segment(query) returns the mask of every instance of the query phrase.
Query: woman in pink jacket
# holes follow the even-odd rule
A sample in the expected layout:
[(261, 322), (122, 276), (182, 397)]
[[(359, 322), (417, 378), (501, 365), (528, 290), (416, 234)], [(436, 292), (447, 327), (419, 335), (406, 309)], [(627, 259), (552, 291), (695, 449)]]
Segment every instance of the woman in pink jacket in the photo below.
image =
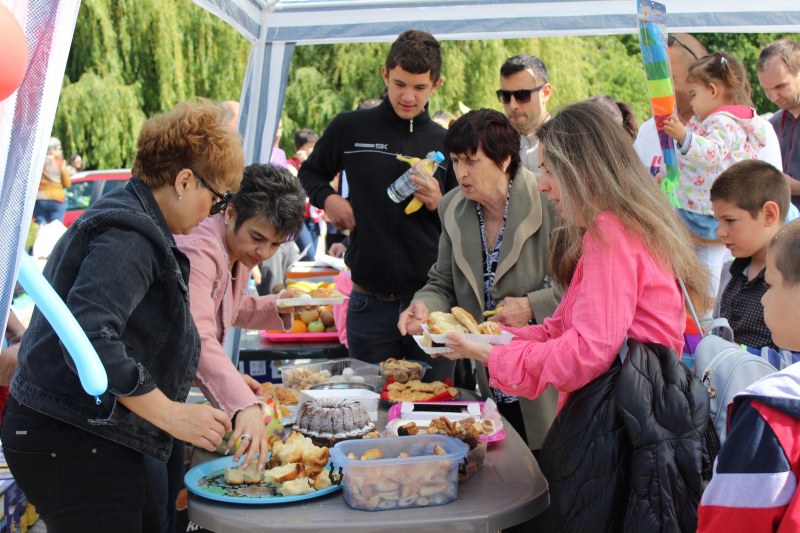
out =
[(246, 453), (243, 465), (248, 466), (258, 452), (258, 466), (263, 470), (268, 449), (262, 406), (254, 396), (259, 384), (247, 376), (241, 375), (222, 348), (226, 332), (230, 326), (257, 329), (290, 329), (293, 308), (277, 308), (277, 298), (292, 296), (291, 290), (278, 295), (252, 296), (245, 295), (251, 269), (274, 254), (284, 242), (291, 241), (301, 228), (305, 204), (305, 193), (298, 181), (284, 168), (273, 165), (251, 165), (246, 167), (239, 191), (218, 204), (225, 204), (212, 216), (203, 221), (190, 236), (175, 236), (179, 247), (189, 258), (191, 263), (189, 282), (191, 311), (200, 335), (201, 345), (200, 360), (196, 378), (205, 396), (233, 419), (233, 431), (228, 442), (229, 449), (238, 438), (243, 437), (235, 455), (236, 460)]
[(559, 410), (569, 395), (608, 371), (627, 337), (669, 346), (681, 354), (685, 321), (683, 297), (676, 279), (682, 276), (696, 305), (707, 307), (707, 273), (697, 261), (688, 235), (657, 186), (641, 166), (627, 136), (597, 105), (584, 102), (565, 107), (557, 116), (537, 130), (541, 176), (537, 190), (546, 195), (561, 215), (564, 224), (555, 234), (551, 257), (551, 271), (557, 283), (568, 286), (554, 315), (539, 325), (508, 329), (517, 339), (504, 347), (468, 341), (459, 334), (448, 335), (453, 353), (444, 355), (452, 359), (471, 358), (488, 365), (491, 385), (511, 394), (535, 398), (551, 383), (559, 392)]

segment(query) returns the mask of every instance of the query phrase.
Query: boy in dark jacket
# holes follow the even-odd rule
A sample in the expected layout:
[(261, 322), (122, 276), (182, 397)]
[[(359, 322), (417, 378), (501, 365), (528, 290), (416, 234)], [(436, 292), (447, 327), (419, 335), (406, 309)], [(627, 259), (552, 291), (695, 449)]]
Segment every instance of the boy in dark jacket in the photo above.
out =
[[(376, 108), (340, 113), (330, 124), (299, 171), (299, 177), (313, 205), (324, 210), (337, 229), (351, 231), (345, 261), (351, 270), (353, 287), (349, 302), (347, 325), (350, 356), (375, 364), (391, 355), (429, 361), (434, 367), (426, 376), (434, 380), (452, 376), (454, 363), (444, 358), (432, 359), (418, 348), (410, 336), (402, 336), (397, 327), (399, 316), (414, 295), (427, 281), (429, 268), (436, 261), (441, 230), (437, 209), (443, 193), (457, 185), (454, 174), (442, 167), (431, 177), (413, 177), (419, 187), (414, 194), (426, 206), (412, 214), (403, 213), (407, 202), (393, 203), (386, 191), (389, 185), (409, 168), (397, 155), (424, 158), (430, 151), (441, 151), (446, 130), (431, 120), (428, 111), (428, 100), (441, 84), (441, 55), (438, 41), (425, 31), (409, 30), (400, 35), (392, 45), (382, 72), (388, 95)], [(342, 173), (339, 188), (335, 191), (329, 183), (337, 173)]]
[[(787, 532), (800, 531), (800, 493), (797, 489), (797, 481), (800, 474), (800, 363), (796, 363), (781, 371), (761, 379), (736, 397), (730, 407), (728, 436), (718, 455), (713, 478), (703, 494), (699, 510), (699, 531), (732, 533)], [(794, 350), (800, 350), (800, 330), (796, 322), (800, 312), (800, 222), (793, 222), (782, 229), (771, 242), (767, 253), (765, 282), (768, 288), (762, 299), (765, 321), (776, 344)]]

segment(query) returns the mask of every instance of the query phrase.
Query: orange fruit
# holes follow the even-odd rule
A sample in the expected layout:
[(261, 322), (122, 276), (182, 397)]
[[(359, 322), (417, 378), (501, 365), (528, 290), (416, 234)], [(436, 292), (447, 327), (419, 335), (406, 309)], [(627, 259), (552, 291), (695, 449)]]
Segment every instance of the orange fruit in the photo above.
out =
[(290, 328), (290, 333), (308, 333), (307, 325), (303, 321), (299, 319), (295, 319), (293, 323), (291, 330)]

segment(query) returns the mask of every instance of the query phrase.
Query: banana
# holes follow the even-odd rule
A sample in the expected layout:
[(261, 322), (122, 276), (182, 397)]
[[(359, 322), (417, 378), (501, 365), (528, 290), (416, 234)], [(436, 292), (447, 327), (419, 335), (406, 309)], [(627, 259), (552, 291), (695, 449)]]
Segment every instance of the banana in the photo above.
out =
[(483, 314), (484, 317), (490, 317), (496, 315), (503, 310), (503, 305), (499, 306), (495, 309), (494, 310), (484, 311)]
[(424, 205), (422, 201), (415, 197), (414, 196), (404, 210), (405, 214), (410, 215), (417, 211)]
[[(417, 211), (425, 204), (414, 196), (404, 210), (405, 214), (410, 215)], [(396, 157), (399, 160), (406, 162), (411, 166), (416, 164), (422, 159), (417, 157), (411, 157), (405, 156), (401, 154), (397, 154)]]
[(405, 156), (401, 154), (396, 154), (396, 158), (401, 161), (405, 162), (412, 166), (421, 160), (421, 159), (417, 157), (413, 157)]
[(304, 280), (296, 281), (291, 283), (287, 285), (287, 289), (299, 290), (305, 292), (309, 292), (309, 291), (317, 288), (317, 284)]

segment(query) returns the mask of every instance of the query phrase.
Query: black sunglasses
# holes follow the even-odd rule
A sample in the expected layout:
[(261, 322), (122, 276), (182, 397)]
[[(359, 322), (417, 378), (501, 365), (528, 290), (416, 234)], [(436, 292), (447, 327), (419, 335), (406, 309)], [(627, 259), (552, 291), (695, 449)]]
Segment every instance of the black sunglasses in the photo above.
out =
[(690, 48), (675, 37), (669, 34), (667, 41), (669, 47), (676, 43), (692, 55), (695, 60), (699, 59), (698, 58), (694, 51), (693, 52)]
[(500, 89), (496, 91), (497, 97), (500, 102), (506, 104), (510, 103), (512, 95), (518, 103), (527, 103), (531, 100), (532, 94), (541, 90), (546, 84), (542, 84), (532, 89), (523, 89), (511, 91)]
[(217, 198), (214, 204), (211, 206), (209, 216), (212, 216), (224, 210), (232, 198), (231, 192), (223, 194), (211, 187), (209, 183), (196, 172), (192, 171), (195, 176), (201, 184), (204, 187), (212, 192)]

